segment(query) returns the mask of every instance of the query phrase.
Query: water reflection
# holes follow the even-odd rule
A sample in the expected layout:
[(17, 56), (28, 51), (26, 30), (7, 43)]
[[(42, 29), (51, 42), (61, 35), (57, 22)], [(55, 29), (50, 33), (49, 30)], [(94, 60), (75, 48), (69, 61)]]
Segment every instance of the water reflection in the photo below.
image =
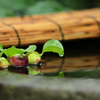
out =
[(100, 66), (99, 65), (100, 58), (99, 55), (93, 55), (89, 56), (77, 57), (75, 57), (65, 58), (66, 64), (65, 62), (62, 68), (62, 71), (65, 72), (69, 72), (79, 70), (85, 69), (89, 70), (87, 69), (92, 70), (99, 69)]
[(96, 39), (94, 43), (94, 40), (86, 42), (82, 41), (78, 43), (82, 44), (81, 46), (77, 45), (75, 45), (75, 41), (71, 43), (64, 43), (65, 53), (64, 57), (59, 57), (59, 55), (54, 53), (48, 53), (44, 54), (42, 59), (46, 62), (43, 62), (37, 65), (30, 65), (26, 67), (28, 68), (11, 68), (11, 67), (7, 70), (5, 71), (8, 71), (16, 73), (31, 75), (35, 76), (38, 75), (44, 76), (48, 76), (65, 77), (63, 76), (70, 77), (98, 77), (99, 79), (100, 75), (100, 46), (99, 44), (100, 42), (96, 41), (99, 39)]
[(21, 74), (29, 74), (28, 69), (27, 67), (23, 68), (24, 67), (18, 67), (20, 68), (11, 66), (8, 68), (9, 73), (10, 72)]
[(41, 75), (41, 66), (37, 65), (29, 65), (28, 68), (29, 75)]
[[(30, 65), (26, 67), (28, 68), (21, 68), (23, 67), (19, 68), (10, 67), (7, 69), (2, 69), (2, 71), (9, 71), (14, 73), (23, 74), (31, 75), (35, 76), (37, 75), (44, 76), (48, 76), (65, 77), (63, 76), (68, 77), (100, 77), (100, 67), (99, 63), (100, 59), (99, 55), (89, 55), (91, 56), (71, 57), (66, 57), (62, 58), (58, 57), (46, 57), (46, 62), (44, 64), (36, 65)], [(45, 57), (44, 58), (45, 60)]]

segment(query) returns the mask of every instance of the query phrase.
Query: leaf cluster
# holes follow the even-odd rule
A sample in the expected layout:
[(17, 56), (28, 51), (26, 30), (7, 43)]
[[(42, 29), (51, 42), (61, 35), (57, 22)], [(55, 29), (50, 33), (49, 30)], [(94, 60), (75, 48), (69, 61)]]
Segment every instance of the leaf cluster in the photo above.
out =
[[(46, 42), (43, 46), (42, 53), (40, 54), (41, 56), (46, 52), (52, 52), (57, 53), (60, 55), (58, 56), (63, 56), (64, 54), (64, 50), (63, 45), (59, 42), (61, 41), (55, 40), (50, 40)], [(7, 49), (3, 49), (3, 47), (1, 43), (0, 46), (0, 51), (1, 51), (0, 55), (1, 57), (3, 53), (8, 57), (10, 57), (15, 54), (18, 54), (23, 55), (25, 53), (29, 53), (36, 50), (37, 46), (35, 45), (31, 45), (27, 48), (25, 49), (19, 48), (15, 48), (17, 47), (13, 46)]]

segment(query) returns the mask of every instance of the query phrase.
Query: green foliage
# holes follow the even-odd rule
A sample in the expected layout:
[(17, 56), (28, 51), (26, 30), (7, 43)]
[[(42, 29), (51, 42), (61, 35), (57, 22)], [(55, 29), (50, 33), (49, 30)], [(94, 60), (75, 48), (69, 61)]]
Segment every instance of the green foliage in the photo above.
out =
[(64, 3), (62, 4), (74, 10), (79, 9), (77, 10), (88, 8), (86, 6), (88, 5), (86, 5), (88, 0), (87, 1), (85, 0), (64, 0), (60, 1), (60, 0), (58, 1)]
[(26, 10), (26, 14), (30, 14), (28, 15), (35, 14), (39, 14), (44, 13), (57, 12), (59, 11), (70, 10), (66, 8), (59, 3), (54, 1), (48, 1), (46, 2), (40, 1), (36, 3), (36, 4), (31, 6)]
[(62, 11), (77, 10), (91, 8), (96, 7), (100, 7), (100, 0), (0, 0), (0, 17), (14, 16), (18, 16), (18, 15), (22, 16), (27, 14), (28, 15), (37, 14), (46, 13), (55, 12)]
[(2, 54), (3, 47), (1, 43), (0, 45), (0, 49), (1, 53), (0, 51), (0, 57), (1, 57), (3, 53)]
[(70, 10), (68, 9), (58, 2), (56, 1), (58, 0), (7, 0), (9, 1), (5, 0), (0, 0), (0, 17), (15, 16), (20, 15), (22, 16), (27, 14), (28, 15), (37, 14), (38, 12), (38, 14), (42, 13), (55, 12), (59, 11)]
[(23, 9), (24, 11), (26, 8), (27, 7), (28, 7), (26, 3), (24, 1), (26, 0), (7, 0), (9, 1), (5, 0), (0, 0), (0, 17), (12, 16), (21, 15)]
[(42, 54), (41, 55), (46, 52), (51, 52), (58, 53), (60, 57), (61, 55), (61, 58), (64, 54), (64, 49), (62, 44), (57, 40), (50, 40), (46, 42), (43, 46)]
[(0, 51), (4, 50), (3, 49), (3, 47), (1, 43), (0, 45)]
[(26, 49), (24, 50), (27, 52), (35, 51), (37, 47), (35, 46), (37, 45), (31, 45)]
[(2, 49), (4, 47), (1, 47), (1, 50), (7, 57), (9, 57), (15, 54), (21, 54), (22, 55), (26, 52), (30, 52), (36, 50), (36, 45), (31, 45), (26, 49), (21, 49), (17, 48), (14, 46), (11, 47), (7, 49), (2, 50), (4, 49)]
[(27, 55), (31, 55), (29, 54), (33, 53), (40, 57), (41, 55), (42, 57), (43, 53), (48, 52), (54, 52), (60, 54), (58, 55), (62, 57), (64, 54), (64, 50), (63, 45), (59, 42), (61, 41), (56, 40), (52, 40), (54, 39), (48, 41), (43, 45), (43, 49), (41, 54), (40, 54), (36, 52), (35, 51), (37, 47), (36, 45), (30, 45), (28, 48), (24, 49), (20, 48), (22, 49), (17, 48), (14, 46), (11, 47), (7, 49), (3, 49), (3, 47), (1, 43), (0, 46), (0, 51), (1, 51), (0, 55), (1, 57), (3, 52), (7, 57), (11, 57), (12, 55), (17, 54), (24, 55), (22, 54), (27, 53)]
[(3, 53), (8, 57), (9, 57), (15, 54), (23, 54), (25, 51), (21, 49), (19, 49), (14, 46), (11, 47), (7, 49), (3, 50)]

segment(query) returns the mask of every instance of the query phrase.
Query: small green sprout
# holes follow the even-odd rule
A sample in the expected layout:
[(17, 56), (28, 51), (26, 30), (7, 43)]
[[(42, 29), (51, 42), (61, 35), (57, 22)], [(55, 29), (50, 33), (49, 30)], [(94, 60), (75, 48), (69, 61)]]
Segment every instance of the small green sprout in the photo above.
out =
[(9, 61), (11, 64), (12, 65), (16, 66), (27, 65), (27, 63), (25, 64), (23, 64), (23, 62), (27, 62), (27, 58), (28, 60), (28, 64), (32, 64), (36, 63), (34, 64), (40, 63), (42, 59), (41, 60), (42, 55), (46, 52), (51, 52), (58, 53), (61, 58), (64, 54), (64, 50), (63, 45), (59, 42), (61, 41), (56, 40), (52, 39), (54, 40), (50, 40), (46, 42), (43, 46), (42, 53), (37, 53), (39, 52), (35, 51), (37, 47), (35, 46), (37, 45), (30, 45), (28, 48), (24, 49), (20, 48), (22, 49), (18, 48), (15, 48), (17, 47), (13, 46), (7, 49), (3, 49), (3, 47), (0, 43), (0, 57), (2, 57), (3, 53), (7, 56), (8, 59), (9, 57)]

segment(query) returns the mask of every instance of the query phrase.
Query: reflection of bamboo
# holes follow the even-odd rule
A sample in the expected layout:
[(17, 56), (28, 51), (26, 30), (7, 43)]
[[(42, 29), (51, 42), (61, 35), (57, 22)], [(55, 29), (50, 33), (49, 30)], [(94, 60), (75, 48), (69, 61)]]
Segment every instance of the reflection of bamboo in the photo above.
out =
[[(92, 9), (90, 10), (77, 11), (71, 12), (66, 12), (56, 13), (40, 15), (26, 16), (25, 15), (22, 19), (21, 17), (7, 18), (0, 19), (0, 36), (3, 38), (0, 38), (0, 43), (4, 45), (4, 46), (8, 46), (13, 45), (17, 46), (19, 41), (21, 46), (23, 45), (27, 45), (35, 43), (43, 43), (50, 39), (56, 39), (61, 41), (62, 39), (62, 34), (64, 35), (64, 39), (67, 40), (75, 39), (80, 38), (95, 38), (100, 36), (100, 32), (98, 28), (97, 22), (100, 22), (100, 13), (99, 15), (100, 9)], [(16, 30), (20, 38), (20, 41), (18, 38), (16, 34)]]
[(59, 72), (60, 68), (62, 65), (62, 59), (53, 57), (52, 58), (49, 58), (50, 59), (51, 59), (49, 62), (48, 58), (48, 57), (46, 59), (47, 62), (42, 66), (41, 67), (41, 71), (42, 73), (53, 72), (51, 73), (55, 72)]
[[(63, 59), (65, 60), (65, 63), (61, 66), (62, 68), (60, 69), (64, 72), (68, 72), (84, 69), (88, 69), (92, 70), (97, 68), (98, 66), (99, 60), (100, 62), (100, 58), (97, 54), (97, 56), (93, 56), (79, 57), (72, 57)], [(50, 61), (52, 62), (48, 62), (44, 67), (43, 65), (41, 71), (45, 73), (48, 72), (55, 72), (59, 71), (61, 63), (61, 59), (56, 59), (54, 60)]]

